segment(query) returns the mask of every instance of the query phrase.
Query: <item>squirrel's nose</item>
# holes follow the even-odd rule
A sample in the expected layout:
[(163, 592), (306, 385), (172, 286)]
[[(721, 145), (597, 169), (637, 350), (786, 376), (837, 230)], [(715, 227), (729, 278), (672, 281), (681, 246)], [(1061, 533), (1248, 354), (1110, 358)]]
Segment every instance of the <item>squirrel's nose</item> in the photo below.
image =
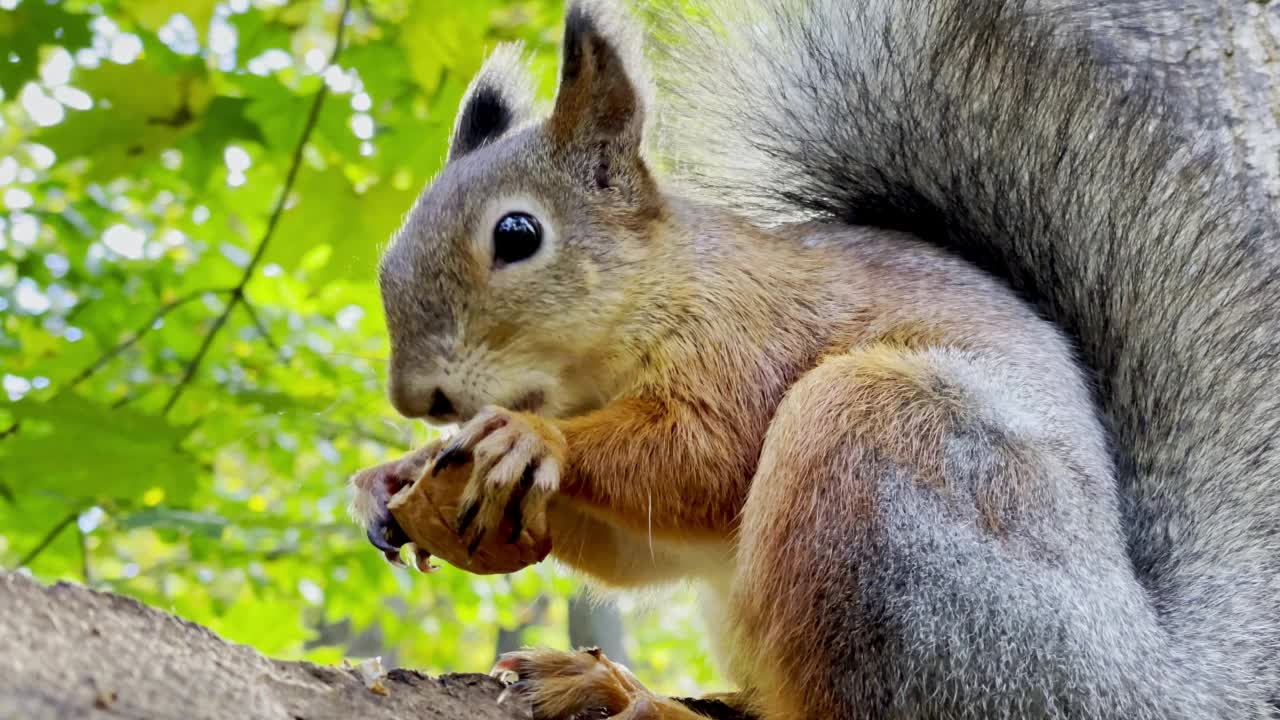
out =
[(390, 400), (398, 412), (406, 417), (423, 418), (436, 423), (445, 423), (455, 420), (458, 413), (457, 406), (441, 387), (429, 385), (425, 387), (416, 383), (399, 382), (393, 378), (390, 390)]
[(446, 421), (455, 418), (457, 413), (455, 406), (449, 398), (440, 388), (436, 388), (431, 395), (431, 403), (426, 415), (431, 419), (439, 421)]

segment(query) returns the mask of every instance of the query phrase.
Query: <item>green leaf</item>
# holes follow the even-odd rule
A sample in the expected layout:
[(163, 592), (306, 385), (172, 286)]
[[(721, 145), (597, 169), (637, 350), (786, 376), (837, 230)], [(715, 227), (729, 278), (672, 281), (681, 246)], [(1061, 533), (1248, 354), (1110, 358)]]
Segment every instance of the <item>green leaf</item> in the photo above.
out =
[(228, 21), (237, 30), (237, 54), (242, 64), (269, 49), (280, 49), (288, 51), (291, 44), (293, 28), (286, 24), (267, 17), (261, 9), (254, 7), (243, 13), (232, 16)]
[[(15, 556), (29, 551), (58, 523), (70, 514), (83, 510), (83, 502), (66, 500), (52, 496), (38, 489), (30, 488), (15, 488), (16, 497), (12, 503), (0, 503), (0, 535), (4, 536), (14, 551)], [(51, 547), (50, 552), (62, 548)]]
[(412, 4), (412, 9), (401, 27), (401, 44), (408, 58), (410, 73), (427, 95), (433, 93), (447, 72), (470, 78), (480, 66), (485, 50), (485, 33), (492, 4), (488, 2), (455, 3), (451, 0), (422, 0)]
[(168, 502), (181, 504), (204, 474), (195, 458), (180, 446), (190, 430), (171, 425), (162, 418), (123, 408), (110, 408), (64, 392), (45, 402), (26, 401), (8, 405), (20, 424), (20, 431), (0, 443), (0, 477), (23, 479), (23, 485), (33, 483), (46, 492), (89, 499), (134, 499), (153, 488), (160, 488)]
[(404, 50), (399, 44), (377, 43), (371, 43), (350, 48), (343, 53), (342, 62), (358, 71), (365, 90), (373, 99), (375, 103), (403, 99), (406, 93), (415, 88), (412, 76), (408, 72), (407, 58)]
[(191, 21), (197, 32), (197, 36), (203, 39), (205, 35), (217, 4), (217, 0), (182, 0), (178, 3), (171, 0), (119, 0), (121, 9), (147, 29), (153, 31), (159, 30), (163, 26), (176, 14), (181, 13)]
[[(245, 117), (258, 126), (268, 147), (281, 152), (291, 152), (298, 141), (311, 99), (300, 95), (274, 77), (260, 77), (249, 75), (241, 75), (234, 78), (235, 85), (251, 100), (249, 106), (245, 111)], [(308, 85), (318, 86), (318, 81)]]
[(134, 62), (126, 65), (105, 62), (95, 68), (78, 70), (73, 76), (73, 83), (123, 116), (138, 120), (149, 126), (180, 127), (193, 124), (195, 120), (207, 107), (214, 95), (202, 65), (184, 60), (181, 68), (163, 68), (149, 62)]
[(200, 127), (194, 132), (182, 138), (178, 145), (183, 154), (183, 175), (194, 188), (205, 188), (214, 168), (222, 166), (224, 149), (235, 140), (260, 143), (265, 139), (262, 132), (246, 113), (251, 103), (249, 99), (224, 96), (219, 96), (212, 100), (200, 121)]
[(332, 247), (332, 254), (326, 266), (311, 277), (316, 282), (339, 278), (370, 280), (375, 276), (378, 253), (396, 229), (416, 197), (416, 191), (397, 190), (388, 183), (381, 183), (360, 194), (338, 173), (306, 169), (300, 176), (297, 187), (299, 201), (282, 219), (267, 258), (288, 268), (296, 267), (315, 247), (323, 244)]
[(123, 175), (172, 146), (179, 138), (195, 129), (212, 99), (209, 83), (202, 71), (169, 72), (142, 61), (126, 65), (105, 63), (97, 68), (76, 73), (72, 81), (97, 100), (94, 108), (79, 112), (70, 112), (62, 123), (43, 130), (34, 137), (37, 141), (49, 147), (64, 161), (85, 156), (91, 159), (91, 179), (109, 179)]
[(15, 98), (25, 83), (37, 77), (40, 59), (39, 52), (42, 47), (57, 45), (72, 51), (86, 47), (91, 43), (92, 37), (88, 24), (90, 19), (88, 15), (70, 12), (59, 4), (35, 0), (26, 0), (13, 10), (0, 11), (0, 87), (8, 99)]

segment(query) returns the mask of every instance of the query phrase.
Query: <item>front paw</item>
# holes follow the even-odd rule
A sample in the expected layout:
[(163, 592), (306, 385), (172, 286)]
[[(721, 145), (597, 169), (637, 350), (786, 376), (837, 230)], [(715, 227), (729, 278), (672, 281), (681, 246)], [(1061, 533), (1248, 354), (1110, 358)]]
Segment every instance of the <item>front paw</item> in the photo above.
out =
[(396, 460), (360, 471), (351, 480), (352, 492), (351, 513), (364, 529), (370, 542), (382, 552), (388, 560), (395, 564), (401, 564), (399, 548), (411, 540), (392, 515), (388, 506), (391, 499), (404, 488), (413, 484), (422, 474), (428, 462), (437, 456), (442, 443), (435, 442)]
[[(524, 531), (536, 540), (548, 539), (547, 504), (559, 487), (560, 470), (566, 456), (565, 438), (554, 425), (535, 415), (488, 406), (465, 425), (436, 459), (431, 472), (437, 474), (446, 468), (472, 462), (473, 470), (458, 507), (456, 528), (467, 544), (468, 553), (473, 553), (485, 542), (513, 543)], [(504, 537), (496, 537), (495, 532), (501, 525), (510, 525)]]

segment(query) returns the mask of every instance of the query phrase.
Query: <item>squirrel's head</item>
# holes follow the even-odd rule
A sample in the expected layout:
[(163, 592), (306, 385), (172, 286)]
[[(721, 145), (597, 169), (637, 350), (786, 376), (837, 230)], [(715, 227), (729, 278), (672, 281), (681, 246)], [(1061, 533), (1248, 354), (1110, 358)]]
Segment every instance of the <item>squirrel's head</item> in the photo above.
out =
[(444, 422), (464, 420), (488, 403), (555, 416), (585, 411), (606, 401), (627, 350), (619, 345), (619, 333), (633, 313), (642, 313), (631, 290), (644, 279), (641, 266), (652, 255), (653, 227), (663, 216), (660, 194), (641, 156), (646, 102), (633, 39), (597, 9), (578, 2), (567, 13), (559, 84), (553, 109), (545, 118), (534, 117), (532, 85), (517, 46), (503, 46), (493, 53), (472, 82), (461, 105), (444, 169), (417, 201), (381, 261), (380, 282), (391, 340), (390, 393), (394, 406), (404, 415)]

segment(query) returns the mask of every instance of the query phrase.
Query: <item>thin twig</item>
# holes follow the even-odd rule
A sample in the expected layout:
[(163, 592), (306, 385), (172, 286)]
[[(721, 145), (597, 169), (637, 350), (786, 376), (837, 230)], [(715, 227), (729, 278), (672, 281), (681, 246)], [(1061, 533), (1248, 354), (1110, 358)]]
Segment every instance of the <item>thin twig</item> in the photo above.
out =
[[(210, 348), (214, 338), (226, 323), (231, 312), (245, 300), (244, 290), (265, 254), (284, 211), (301, 166), (305, 149), (316, 126), (328, 90), (327, 83), (322, 83), (313, 100), (300, 137), (293, 151), (291, 163), (282, 188), (262, 236), (227, 304), (214, 322), (196, 353), (188, 363), (185, 372), (165, 403), (163, 414), (168, 414), (194, 378)], [(335, 33), (334, 46), (325, 68), (335, 65), (342, 49), (343, 35), (351, 7), (351, 0), (344, 0)]]
[(274, 352), (281, 362), (288, 364), (289, 358), (278, 343), (274, 339), (253, 304), (247, 298), (241, 301), (241, 305), (249, 316), (259, 335), (272, 351)]
[(29, 552), (17, 563), (17, 567), (29, 566), (48, 546), (52, 544), (65, 529), (79, 517), (79, 511), (77, 510), (69, 514), (56, 524), (36, 546)]
[(97, 373), (115, 358), (134, 345), (155, 328), (157, 322), (176, 309), (207, 294), (219, 295), (233, 292), (234, 288), (212, 288), (192, 292), (164, 304), (157, 309), (144, 325), (140, 326), (134, 333), (105, 352), (92, 364), (83, 370), (69, 382), (68, 387), (76, 387)]
[(182, 376), (167, 400), (161, 413), (167, 415), (192, 379), (198, 370), (205, 356), (208, 352), (217, 334), (226, 323), (239, 295), (238, 289), (232, 295), (221, 313), (215, 317), (213, 324), (202, 340), (201, 344), (190, 362), (186, 366)]

